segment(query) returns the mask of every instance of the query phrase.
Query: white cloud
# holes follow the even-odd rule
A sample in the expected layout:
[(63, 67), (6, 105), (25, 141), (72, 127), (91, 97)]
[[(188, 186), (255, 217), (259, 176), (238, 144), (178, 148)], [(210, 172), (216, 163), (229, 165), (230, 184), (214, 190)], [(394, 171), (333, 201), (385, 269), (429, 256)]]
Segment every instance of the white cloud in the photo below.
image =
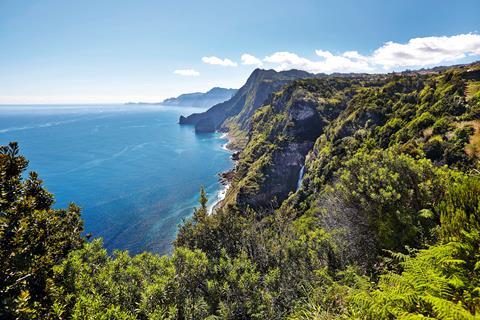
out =
[(480, 56), (480, 35), (471, 33), (452, 36), (415, 38), (403, 44), (392, 42), (388, 42), (374, 51), (372, 55), (363, 55), (356, 51), (346, 51), (341, 54), (335, 55), (329, 51), (321, 50), (314, 50), (319, 59), (310, 59), (303, 57), (291, 52), (277, 52), (265, 57), (263, 61), (272, 65), (277, 70), (299, 69), (315, 73), (352, 72), (378, 72), (382, 70), (391, 70), (394, 68), (400, 68), (430, 66), (436, 65), (447, 62), (457, 61), (468, 56)]
[(262, 65), (262, 61), (256, 57), (250, 54), (249, 54), (246, 53), (241, 56), (242, 64), (245, 65), (253, 65), (260, 66)]
[(351, 72), (369, 72), (373, 70), (369, 63), (363, 59), (351, 58), (343, 56), (335, 55), (327, 51), (320, 50), (316, 50), (316, 55), (324, 59), (314, 61), (297, 55), (297, 54), (289, 52), (277, 52), (269, 56), (265, 57), (264, 61), (270, 63), (277, 64), (275, 69), (280, 70), (299, 69), (315, 73)]
[(404, 44), (397, 43), (389, 41), (375, 51), (373, 55), (373, 62), (382, 66), (386, 69), (397, 67), (419, 66), (423, 66), (436, 64), (458, 60), (463, 58), (467, 55), (480, 55), (480, 35), (470, 33), (451, 36), (415, 38), (410, 40)]
[(271, 55), (264, 58), (265, 63), (266, 62), (275, 64), (279, 65), (275, 68), (278, 70), (286, 70), (294, 68), (300, 69), (307, 70), (307, 71), (312, 69), (311, 67), (314, 62), (311, 61), (305, 58), (303, 58), (294, 53), (288, 52), (276, 52)]
[(319, 50), (315, 50), (316, 55), (323, 58), (327, 59), (333, 57), (333, 54), (331, 52), (327, 51)]
[(205, 63), (215, 65), (225, 66), (236, 67), (238, 64), (229, 59), (226, 58), (224, 59), (219, 58), (215, 56), (211, 56), (209, 57), (203, 57), (202, 60)]
[(367, 61), (369, 60), (369, 58), (360, 54), (356, 51), (347, 51), (343, 53), (342, 56), (351, 59), (353, 59)]
[(199, 72), (193, 69), (177, 69), (176, 71), (175, 69), (173, 73), (178, 75), (185, 76), (199, 76), (200, 74)]

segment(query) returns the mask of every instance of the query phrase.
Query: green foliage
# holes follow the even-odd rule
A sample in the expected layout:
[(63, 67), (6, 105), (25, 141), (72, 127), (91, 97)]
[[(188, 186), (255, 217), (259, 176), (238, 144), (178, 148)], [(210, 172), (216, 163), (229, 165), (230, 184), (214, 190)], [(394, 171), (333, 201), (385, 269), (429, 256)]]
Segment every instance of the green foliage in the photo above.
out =
[(439, 209), (441, 214), (441, 233), (444, 241), (469, 241), (470, 237), (480, 230), (480, 178), (469, 178), (459, 183), (453, 184), (450, 188), (445, 199), (442, 203)]
[(83, 242), (80, 235), (83, 229), (79, 208), (72, 203), (68, 209), (52, 209), (53, 197), (43, 186), (36, 173), (31, 172), (26, 180), (22, 179), (22, 174), (25, 170), (28, 163), (20, 154), (16, 142), (0, 148), (0, 291), (0, 317), (36, 318), (51, 302), (46, 295), (48, 280), (52, 273), (52, 267), (63, 259), (70, 251), (80, 247)]
[(146, 253), (131, 257), (125, 252), (116, 251), (113, 256), (108, 255), (102, 244), (101, 240), (96, 240), (87, 244), (81, 249), (73, 252), (59, 265), (54, 268), (54, 274), (49, 294), (54, 300), (56, 308), (61, 311), (63, 318), (71, 318), (76, 319), (104, 317), (103, 313), (108, 310), (113, 318), (128, 319), (139, 317), (148, 317), (161, 314), (166, 318), (172, 318), (178, 313), (175, 297), (179, 287), (175, 279), (175, 270), (173, 261), (166, 257), (160, 257)]
[(452, 126), (452, 120), (447, 117), (443, 117), (436, 121), (432, 127), (432, 133), (435, 135), (441, 135), (445, 134), (451, 130)]
[[(225, 125), (235, 130), (243, 147), (235, 175), (224, 204), (213, 214), (208, 214), (206, 191), (201, 187), (199, 203), (192, 216), (181, 224), (170, 257), (147, 253), (132, 256), (122, 251), (106, 252), (99, 238), (84, 244), (79, 208), (73, 205), (66, 209), (52, 209), (53, 199), (34, 172), (22, 179), (27, 163), (14, 143), (0, 149), (0, 318), (35, 319), (421, 319), (478, 319), (480, 306), (480, 178), (471, 176), (479, 167), (475, 153), (466, 154), (467, 146), (475, 142), (480, 97), (464, 67), (455, 67), (439, 73), (423, 74), (332, 76), (294, 81), (266, 99), (265, 92), (282, 86), (263, 78), (233, 106), (250, 106), (244, 110), (235, 109)], [(301, 165), (306, 167), (301, 189), (295, 190)]]
[(369, 318), (388, 319), (400, 318), (404, 319), (424, 316), (437, 319), (476, 319), (480, 311), (480, 286), (479, 259), (480, 231), (478, 223), (478, 211), (480, 200), (480, 180), (476, 178), (467, 178), (460, 183), (451, 185), (446, 198), (439, 207), (441, 215), (442, 242), (408, 256), (400, 264), (403, 270), (400, 274), (391, 272), (381, 276), (378, 284), (378, 288), (370, 292), (361, 291), (352, 295), (352, 304)]
[[(420, 214), (426, 210), (432, 212), (442, 198), (447, 185), (454, 182), (458, 175), (450, 171), (445, 167), (435, 168), (430, 161), (425, 159), (416, 160), (409, 156), (389, 150), (375, 150), (368, 153), (360, 152), (347, 161), (338, 173), (334, 184), (326, 189), (318, 204), (322, 213), (319, 218), (330, 232), (335, 232), (335, 237), (339, 242), (338, 246), (345, 247), (346, 259), (350, 256), (357, 262), (374, 262), (379, 250), (402, 250), (407, 246), (420, 246), (435, 239), (435, 227), (440, 219), (437, 214), (428, 215)], [(342, 231), (338, 232), (339, 225), (343, 227)]]

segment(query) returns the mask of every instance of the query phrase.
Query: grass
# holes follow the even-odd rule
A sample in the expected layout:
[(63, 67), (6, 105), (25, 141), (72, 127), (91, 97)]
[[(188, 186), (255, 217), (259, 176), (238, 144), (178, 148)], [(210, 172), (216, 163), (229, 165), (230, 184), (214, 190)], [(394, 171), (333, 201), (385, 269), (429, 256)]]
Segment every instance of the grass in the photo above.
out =
[(459, 123), (458, 127), (470, 126), (474, 128), (474, 132), (470, 137), (469, 142), (470, 143), (465, 146), (465, 152), (471, 157), (476, 157), (480, 160), (480, 120), (474, 120), (470, 121), (467, 121)]
[(469, 101), (476, 93), (480, 91), (480, 81), (472, 81), (468, 82), (465, 93), (467, 101)]
[(248, 138), (246, 132), (240, 129), (238, 125), (230, 123), (227, 123), (228, 131), (229, 144), (226, 146), (231, 150), (243, 150), (248, 142)]

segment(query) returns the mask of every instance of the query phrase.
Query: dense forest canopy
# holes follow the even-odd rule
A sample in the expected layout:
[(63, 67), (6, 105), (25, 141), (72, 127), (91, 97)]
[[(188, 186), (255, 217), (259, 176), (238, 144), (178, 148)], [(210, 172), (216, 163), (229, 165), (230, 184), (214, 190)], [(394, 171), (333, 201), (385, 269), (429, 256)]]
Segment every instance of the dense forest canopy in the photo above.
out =
[[(0, 318), (11, 319), (405, 319), (476, 319), (480, 311), (480, 64), (474, 64), (428, 71), (378, 75), (339, 75), (290, 80), (279, 89), (275, 86), (264, 102), (253, 111), (247, 121), (239, 116), (219, 119), (243, 140), (231, 187), (222, 206), (211, 216), (207, 212), (205, 192), (201, 192), (200, 202), (192, 217), (180, 225), (171, 256), (161, 256), (147, 252), (134, 256), (122, 251), (107, 252), (102, 245), (102, 239), (85, 239), (79, 208), (72, 203), (67, 209), (53, 209), (54, 197), (47, 191), (36, 173), (24, 174), (28, 164), (15, 142), (0, 148)], [(299, 170), (304, 173), (297, 188)], [(241, 94), (249, 96), (248, 89), (240, 89)]]

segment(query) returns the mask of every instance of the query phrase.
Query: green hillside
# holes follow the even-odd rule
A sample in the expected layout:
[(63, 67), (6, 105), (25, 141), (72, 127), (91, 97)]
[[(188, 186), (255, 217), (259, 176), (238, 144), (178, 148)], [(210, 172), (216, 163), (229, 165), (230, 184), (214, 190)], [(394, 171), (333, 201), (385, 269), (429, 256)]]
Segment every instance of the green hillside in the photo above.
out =
[[(480, 93), (480, 68), (478, 64), (392, 74), (368, 75), (296, 76), (263, 92), (261, 102), (247, 103), (253, 88), (260, 88), (252, 79), (250, 88), (241, 88), (228, 104), (214, 106), (207, 113), (215, 128), (242, 134), (245, 139), (226, 199), (214, 214), (208, 216), (204, 191), (192, 218), (180, 225), (171, 257), (149, 253), (132, 256), (118, 250), (109, 256), (100, 239), (83, 238), (79, 208), (73, 205), (64, 210), (52, 209), (53, 196), (46, 191), (35, 173), (25, 178), (27, 163), (14, 143), (0, 149), (0, 318), (37, 319), (477, 319), (480, 315)], [(187, 122), (201, 119), (204, 114), (185, 118)]]

